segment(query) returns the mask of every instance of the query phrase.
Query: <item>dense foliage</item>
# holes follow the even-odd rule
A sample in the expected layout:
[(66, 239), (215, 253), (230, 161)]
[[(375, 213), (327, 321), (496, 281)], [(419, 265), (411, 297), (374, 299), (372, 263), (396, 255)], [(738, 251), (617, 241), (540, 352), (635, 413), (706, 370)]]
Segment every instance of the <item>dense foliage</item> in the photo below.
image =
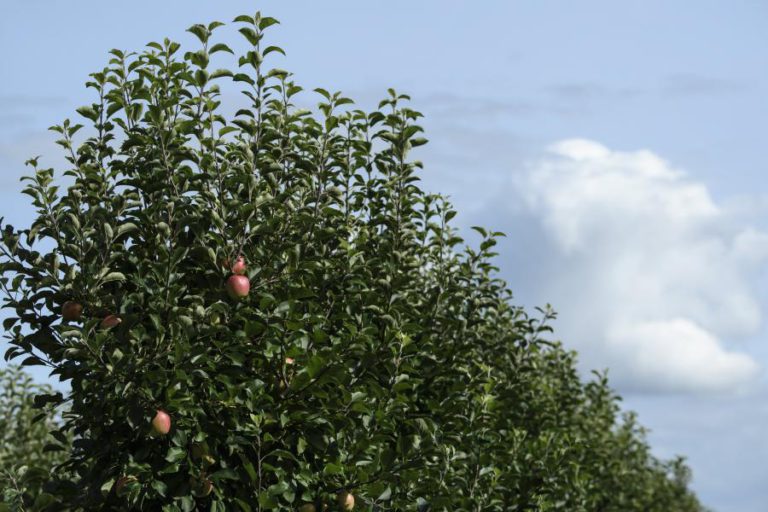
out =
[[(66, 461), (66, 455), (63, 451), (51, 450), (54, 439), (49, 432), (60, 427), (56, 413), (48, 407), (41, 407), (40, 399), (35, 397), (49, 395), (53, 392), (50, 386), (37, 384), (17, 366), (10, 366), (5, 368), (0, 368), (0, 510), (23, 510), (24, 502), (42, 507), (46, 498), (42, 492), (42, 485), (49, 480), (50, 473), (56, 465)], [(68, 445), (70, 440), (66, 435), (58, 441)]]
[[(531, 316), (515, 305), (491, 262), (497, 234), (478, 227), (479, 247), (468, 246), (449, 225), (455, 213), (442, 197), (425, 193), (417, 186), (420, 163), (409, 158), (410, 149), (424, 144), (416, 112), (394, 91), (371, 112), (355, 109), (350, 98), (316, 88), (320, 103), (314, 113), (294, 106), (301, 89), (286, 71), (265, 68), (263, 61), (283, 51), (263, 43), (264, 30), (277, 21), (258, 15), (235, 19), (248, 46), (234, 71), (213, 68), (211, 62), (232, 59), (230, 46), (211, 41), (218, 23), (191, 27), (201, 46), (184, 54), (175, 42), (152, 43), (139, 55), (113, 50), (109, 66), (88, 81), (98, 100), (78, 110), (89, 126), (81, 143), (73, 141), (82, 126), (68, 121), (55, 128), (69, 161), (67, 189), (61, 191), (52, 171), (32, 160), (26, 191), (38, 213), (30, 229), (2, 228), (2, 270), (10, 348), (7, 358), (24, 357), (23, 365), (45, 365), (72, 389), (65, 396), (45, 394), (37, 401), (67, 408), (58, 436), (73, 433), (73, 444), (59, 443), (69, 456), (44, 489), (56, 502), (49, 510), (310, 510), (351, 505), (360, 510), (442, 510), (693, 511), (701, 509), (687, 487), (687, 470), (681, 461), (656, 461), (632, 416), (621, 421), (615, 397), (601, 374), (586, 384), (578, 378), (573, 355), (549, 338), (549, 308)], [(243, 92), (231, 114), (221, 104), (235, 86)]]

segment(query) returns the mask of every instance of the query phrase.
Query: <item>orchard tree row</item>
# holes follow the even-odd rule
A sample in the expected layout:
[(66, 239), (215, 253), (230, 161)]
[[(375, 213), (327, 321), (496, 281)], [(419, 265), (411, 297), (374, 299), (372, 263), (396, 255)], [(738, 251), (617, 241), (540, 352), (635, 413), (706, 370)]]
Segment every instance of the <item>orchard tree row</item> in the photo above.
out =
[(22, 495), (27, 510), (265, 511), (269, 510), (490, 511), (701, 511), (687, 486), (688, 470), (680, 460), (656, 460), (633, 416), (620, 417), (617, 400), (602, 374), (585, 383), (578, 376), (573, 355), (550, 338), (548, 307), (531, 315), (516, 305), (492, 262), (497, 234), (478, 227), (479, 245), (465, 244), (450, 223), (456, 213), (442, 197), (421, 191), (411, 150), (426, 143), (408, 97), (392, 92), (371, 112), (360, 110), (343, 94), (314, 89), (319, 105), (312, 111), (297, 107), (302, 90), (288, 72), (264, 66), (282, 49), (265, 43), (264, 32), (277, 21), (257, 14), (233, 20), (247, 48), (239, 55), (213, 37), (221, 22), (189, 28), (200, 44), (184, 52), (175, 41), (152, 42), (140, 54), (113, 50), (107, 67), (89, 77), (95, 101), (79, 109), (80, 121), (53, 126), (69, 164), (60, 178), (33, 158), (25, 190), (38, 214), (28, 230), (2, 225), (2, 287), (10, 316), (4, 323), (10, 347), (5, 358), (46, 367), (69, 391), (37, 395), (35, 405), (60, 417), (46, 450), (62, 455), (39, 489)]

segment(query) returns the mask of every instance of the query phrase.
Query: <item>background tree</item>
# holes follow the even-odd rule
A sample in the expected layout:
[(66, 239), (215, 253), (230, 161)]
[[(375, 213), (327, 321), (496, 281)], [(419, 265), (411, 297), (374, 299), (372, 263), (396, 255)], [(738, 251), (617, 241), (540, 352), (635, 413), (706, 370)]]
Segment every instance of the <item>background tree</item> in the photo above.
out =
[[(410, 151), (426, 142), (407, 97), (392, 90), (372, 113), (355, 108), (351, 99), (319, 88), (316, 113), (294, 106), (301, 89), (286, 70), (264, 68), (264, 60), (283, 51), (264, 42), (264, 31), (277, 21), (259, 14), (235, 19), (249, 47), (233, 71), (211, 65), (231, 58), (232, 49), (211, 39), (220, 22), (190, 27), (201, 46), (184, 54), (173, 41), (152, 42), (139, 54), (113, 50), (109, 66), (88, 81), (98, 100), (77, 110), (90, 126), (82, 143), (73, 140), (83, 126), (67, 120), (54, 128), (67, 155), (69, 186), (61, 193), (52, 172), (32, 160), (26, 191), (38, 214), (30, 229), (2, 228), (3, 276), (11, 347), (6, 356), (45, 366), (72, 387), (67, 396), (49, 396), (44, 400), (69, 407), (57, 435), (74, 434), (63, 477), (52, 478), (45, 490), (58, 500), (50, 510), (316, 510), (324, 505), (369, 510), (700, 510), (687, 487), (684, 466), (654, 460), (634, 419), (618, 420), (616, 398), (601, 375), (586, 385), (579, 380), (573, 355), (548, 338), (553, 311), (545, 307), (535, 318), (516, 305), (492, 263), (497, 234), (478, 227), (480, 247), (467, 246), (449, 224), (455, 213), (443, 198), (421, 191)], [(235, 86), (246, 100), (227, 113), (221, 102)]]
[[(56, 396), (50, 386), (37, 384), (18, 366), (0, 367), (0, 510), (24, 510), (24, 503), (30, 503), (39, 508), (49, 502), (51, 498), (41, 491), (56, 466), (66, 460), (66, 454), (60, 450), (52, 450), (55, 439), (49, 434), (60, 426), (58, 413), (44, 406), (48, 397)], [(59, 437), (59, 441), (68, 446), (70, 440), (66, 437)]]

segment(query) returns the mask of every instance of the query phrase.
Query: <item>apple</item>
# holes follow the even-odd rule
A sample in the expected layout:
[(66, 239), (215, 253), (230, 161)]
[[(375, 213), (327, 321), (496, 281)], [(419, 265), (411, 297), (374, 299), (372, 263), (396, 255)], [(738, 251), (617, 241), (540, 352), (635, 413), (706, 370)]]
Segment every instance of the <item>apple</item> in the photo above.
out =
[(226, 283), (226, 290), (230, 297), (234, 299), (244, 298), (249, 294), (250, 288), (250, 283), (248, 278), (243, 275), (236, 274), (229, 277)]
[(353, 511), (355, 503), (355, 499), (353, 495), (345, 490), (341, 491), (337, 494), (337, 501), (341, 510), (346, 511)]
[(165, 412), (161, 410), (157, 410), (155, 415), (151, 423), (152, 427), (152, 433), (157, 436), (166, 435), (170, 431), (171, 425), (171, 420), (169, 415)]
[(288, 365), (291, 365), (295, 363), (294, 359), (290, 357), (286, 357), (285, 359), (285, 363)]
[(124, 489), (127, 484), (137, 481), (136, 477), (129, 475), (124, 475), (119, 478), (116, 482), (114, 487), (115, 491), (118, 496), (122, 496), (124, 493)]
[(246, 263), (244, 258), (241, 254), (237, 259), (231, 269), (231, 271), (235, 274), (241, 275), (245, 274), (246, 270)]
[(103, 329), (110, 329), (120, 324), (122, 320), (118, 315), (110, 314), (101, 321), (100, 326)]
[(201, 477), (197, 477), (191, 476), (189, 479), (189, 484), (192, 490), (193, 495), (197, 497), (204, 497), (210, 495), (213, 489), (213, 482), (205, 477), (204, 473)]
[(213, 489), (213, 484), (211, 480), (207, 479), (197, 480), (193, 486), (195, 495), (199, 497), (204, 497), (210, 495)]
[(62, 305), (61, 312), (63, 320), (68, 321), (76, 321), (80, 320), (82, 313), (83, 309), (83, 305), (77, 302), (73, 301), (67, 301)]
[(192, 458), (197, 460), (201, 460), (205, 466), (211, 466), (216, 463), (216, 459), (210, 455), (208, 446), (206, 442), (196, 442), (192, 444), (190, 451)]
[(316, 512), (316, 508), (314, 504), (310, 503), (304, 503), (298, 508), (298, 512)]

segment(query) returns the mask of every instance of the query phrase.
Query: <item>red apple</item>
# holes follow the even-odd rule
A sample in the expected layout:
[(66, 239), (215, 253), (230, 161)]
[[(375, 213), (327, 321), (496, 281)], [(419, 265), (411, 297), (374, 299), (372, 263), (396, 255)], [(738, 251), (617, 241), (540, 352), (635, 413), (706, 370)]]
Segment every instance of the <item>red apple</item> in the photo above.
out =
[(246, 273), (246, 264), (245, 260), (243, 256), (239, 256), (230, 270), (235, 274), (242, 275)]
[(153, 434), (159, 436), (167, 434), (170, 430), (171, 426), (171, 420), (169, 415), (165, 412), (161, 410), (157, 410), (156, 414), (151, 422)]
[(285, 363), (288, 365), (291, 365), (295, 363), (294, 359), (290, 357), (286, 357), (285, 359)]
[(68, 321), (77, 321), (81, 318), (83, 307), (80, 303), (73, 301), (67, 301), (62, 305), (61, 312), (63, 320)]
[(341, 510), (346, 511), (353, 511), (355, 503), (355, 499), (353, 495), (345, 490), (337, 493), (337, 501)]
[(101, 321), (100, 326), (103, 329), (110, 329), (120, 324), (122, 320), (118, 315), (110, 314)]
[(234, 299), (243, 298), (249, 294), (250, 286), (249, 279), (243, 275), (236, 274), (229, 277), (226, 283), (226, 290), (230, 297)]

